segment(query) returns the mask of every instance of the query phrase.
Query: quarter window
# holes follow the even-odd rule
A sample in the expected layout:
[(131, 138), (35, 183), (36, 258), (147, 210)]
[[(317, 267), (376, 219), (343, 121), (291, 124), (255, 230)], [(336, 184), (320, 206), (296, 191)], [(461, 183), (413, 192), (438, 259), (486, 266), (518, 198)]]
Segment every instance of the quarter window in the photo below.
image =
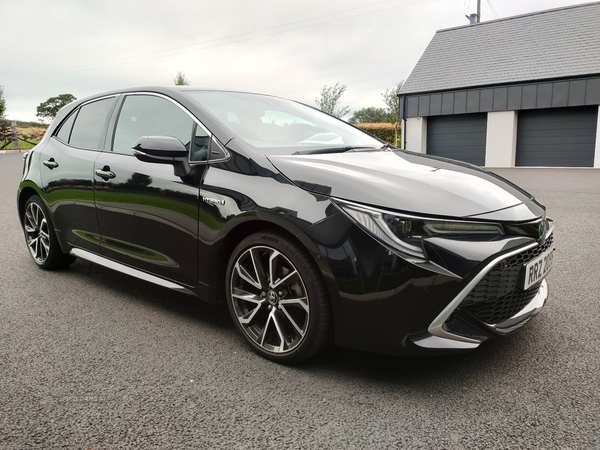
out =
[(113, 145), (113, 152), (131, 155), (134, 142), (142, 136), (170, 136), (179, 139), (189, 151), (194, 122), (183, 110), (170, 101), (157, 96), (143, 95), (130, 95), (125, 98), (118, 120)]
[(69, 116), (67, 120), (63, 123), (58, 132), (56, 136), (62, 141), (69, 144), (69, 141), (73, 124), (77, 115), (77, 111)]

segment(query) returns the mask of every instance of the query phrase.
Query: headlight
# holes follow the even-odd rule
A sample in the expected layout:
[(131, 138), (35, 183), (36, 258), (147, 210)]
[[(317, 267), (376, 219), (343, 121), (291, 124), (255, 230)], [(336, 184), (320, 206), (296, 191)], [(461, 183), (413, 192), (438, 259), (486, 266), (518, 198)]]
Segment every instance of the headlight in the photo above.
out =
[(394, 250), (404, 255), (422, 260), (427, 259), (424, 251), (422, 242), (424, 237), (432, 236), (483, 235), (500, 235), (504, 234), (502, 226), (496, 223), (487, 223), (463, 221), (447, 221), (435, 219), (429, 219), (402, 215), (387, 211), (338, 200), (333, 201), (356, 223), (368, 233)]

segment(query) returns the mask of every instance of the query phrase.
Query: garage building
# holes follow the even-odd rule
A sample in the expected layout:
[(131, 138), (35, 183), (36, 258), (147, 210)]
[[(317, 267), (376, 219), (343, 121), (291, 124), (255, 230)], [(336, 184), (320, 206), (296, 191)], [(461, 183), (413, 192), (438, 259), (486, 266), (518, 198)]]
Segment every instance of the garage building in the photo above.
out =
[(535, 166), (556, 167), (600, 167), (600, 1), (437, 31), (400, 92), (400, 115), (404, 122), (404, 149), (452, 158), (482, 166), (495, 167)]

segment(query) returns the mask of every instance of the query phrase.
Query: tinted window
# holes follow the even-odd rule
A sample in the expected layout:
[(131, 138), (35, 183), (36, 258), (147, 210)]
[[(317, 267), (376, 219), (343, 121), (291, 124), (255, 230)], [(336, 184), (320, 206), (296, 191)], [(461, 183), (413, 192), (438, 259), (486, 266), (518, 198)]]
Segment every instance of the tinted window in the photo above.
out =
[(195, 161), (207, 161), (208, 157), (210, 143), (210, 139), (207, 133), (203, 129), (201, 126), (197, 126), (194, 138), (194, 140), (190, 157), (190, 160)]
[[(115, 134), (113, 146), (113, 152), (125, 154), (132, 154), (132, 146), (137, 139), (144, 136), (170, 136), (179, 139), (189, 150), (194, 122), (183, 110), (170, 101), (160, 97), (145, 95), (132, 95), (125, 98), (119, 117)], [(199, 141), (198, 152), (202, 148)]]
[(114, 97), (87, 104), (81, 107), (78, 114), (70, 137), (69, 144), (78, 147), (90, 149), (100, 149), (103, 145), (109, 115), (115, 102)]
[(69, 117), (62, 125), (56, 135), (59, 139), (68, 144), (73, 124), (77, 115), (77, 111), (72, 114)]

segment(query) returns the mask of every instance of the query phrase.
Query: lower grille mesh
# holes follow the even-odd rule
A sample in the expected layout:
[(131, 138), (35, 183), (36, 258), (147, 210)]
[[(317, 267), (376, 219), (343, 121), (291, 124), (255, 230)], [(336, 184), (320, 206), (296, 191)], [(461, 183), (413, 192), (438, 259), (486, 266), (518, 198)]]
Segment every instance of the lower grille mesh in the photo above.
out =
[(470, 305), (464, 308), (474, 315), (480, 320), (489, 324), (495, 324), (503, 322), (513, 316), (520, 311), (531, 301), (538, 291), (539, 285), (534, 286), (526, 291), (514, 292), (508, 295), (498, 298), (494, 300), (486, 301)]
[(493, 324), (501, 323), (521, 311), (534, 297), (538, 293), (540, 282), (526, 290), (521, 289), (524, 284), (524, 265), (538, 256), (553, 245), (553, 234), (548, 239), (541, 245), (514, 256), (499, 263), (482, 279), (461, 304), (460, 308), (469, 312), (484, 323)]

